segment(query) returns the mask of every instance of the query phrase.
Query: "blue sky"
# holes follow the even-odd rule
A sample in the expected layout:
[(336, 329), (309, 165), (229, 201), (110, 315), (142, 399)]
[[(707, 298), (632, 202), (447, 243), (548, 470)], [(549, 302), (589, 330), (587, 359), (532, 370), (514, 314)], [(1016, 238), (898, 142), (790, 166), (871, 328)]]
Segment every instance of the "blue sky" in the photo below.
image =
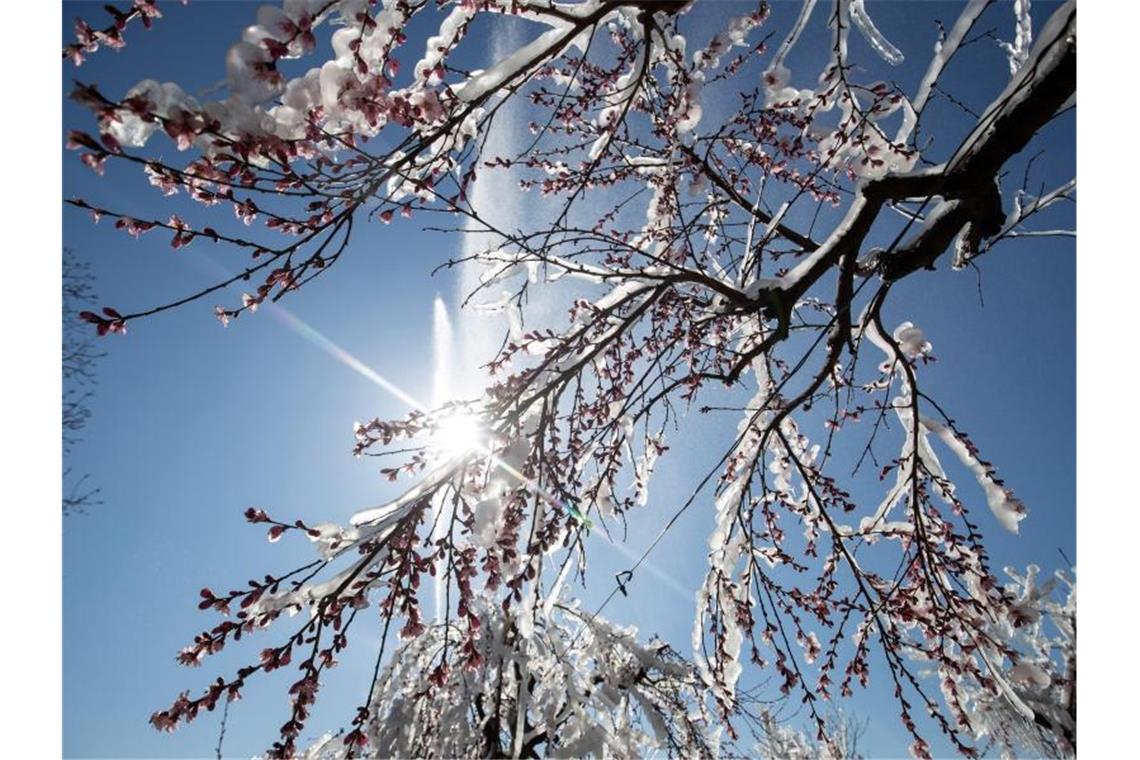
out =
[[(251, 504), (306, 521), (341, 520), (391, 493), (371, 461), (351, 458), (353, 420), (402, 416), (407, 407), (266, 312), (222, 329), (211, 315), (210, 299), (130, 326), (130, 335), (105, 339), (93, 419), (68, 464), (103, 488), (104, 505), (64, 522), (64, 752), (71, 757), (198, 756), (213, 754), (218, 718), (209, 715), (171, 735), (157, 734), (145, 721), (183, 689), (195, 690), (257, 655), (257, 644), (224, 653), (196, 671), (175, 664), (174, 654), (213, 619), (195, 609), (199, 587), (234, 588), (265, 571), (288, 569), (310, 557), (308, 543), (269, 543), (240, 514)], [(1010, 242), (981, 262), (982, 308), (975, 272), (923, 272), (898, 287), (886, 314), (889, 325), (909, 318), (925, 330), (940, 361), (922, 371), (926, 390), (946, 407), (1031, 509), (1019, 536), (1007, 535), (979, 509), (996, 564), (1060, 566), (1059, 547), (1075, 560), (1075, 276), (1073, 244), (1064, 238)], [(362, 229), (343, 263), (284, 303), (289, 311), (416, 397), (430, 398), (432, 302), (437, 293), (456, 305), (458, 284), (450, 273), (429, 274), (460, 249), (459, 237), (420, 232), (414, 223)], [(255, 14), (255, 3), (165, 4), (166, 17), (149, 33), (134, 29), (122, 54), (101, 52), (78, 70), (65, 63), (62, 80), (96, 81), (107, 93), (121, 93), (144, 76), (181, 82), (190, 93), (221, 80), (223, 52)], [(105, 222), (95, 226), (79, 211), (64, 210), (64, 244), (93, 265), (102, 302), (120, 308), (156, 304), (206, 285), (237, 266), (237, 253), (200, 242), (175, 252), (157, 232), (136, 242)], [(719, 454), (736, 418), (706, 416), (687, 429), (692, 455), (676, 446), (662, 461), (649, 507), (632, 517), (629, 546), (638, 555)], [(662, 636), (687, 652), (693, 603), (646, 574), (606, 608), (607, 617)], [(267, 748), (289, 709), (281, 677), (251, 686), (230, 713), (226, 753), (247, 756)], [(64, 192), (144, 215), (171, 210), (138, 173), (111, 165), (99, 179), (69, 154), (64, 159)], [(704, 540), (711, 523), (711, 498), (691, 508), (650, 557), (680, 586), (694, 589), (704, 572)], [(872, 14), (889, 39), (920, 62), (933, 43), (934, 17), (950, 24), (956, 15), (953, 3), (869, 3)], [(360, 637), (324, 689), (309, 732), (342, 726), (365, 689), (372, 643)], [(948, 90), (981, 107), (1005, 83), (1005, 56), (984, 40), (960, 56), (944, 81)], [(857, 717), (874, 717), (862, 746), (869, 757), (906, 754), (897, 712), (873, 675), (873, 688), (845, 707)], [(1074, 175), (1074, 118), (1057, 121), (1041, 139), (1052, 160), (1034, 165), (1038, 181), (1050, 188)], [(579, 593), (588, 605), (604, 597), (629, 559), (597, 543), (589, 585)], [(60, 149), (68, 128), (92, 126), (90, 115), (68, 102), (64, 106)], [(102, 13), (94, 3), (64, 4), (65, 40), (73, 17)], [(781, 35), (798, 7), (776, 2), (770, 24)], [(922, 67), (905, 66), (888, 74), (912, 92)], [(1009, 25), (1009, 9), (998, 7), (981, 26)], [(853, 54), (871, 70), (878, 66), (864, 46), (853, 41)], [(810, 38), (803, 43), (802, 71), (811, 73)], [(1009, 166), (1017, 178), (1031, 150)], [(1039, 26), (1050, 9), (1039, 2), (1034, 7)]]

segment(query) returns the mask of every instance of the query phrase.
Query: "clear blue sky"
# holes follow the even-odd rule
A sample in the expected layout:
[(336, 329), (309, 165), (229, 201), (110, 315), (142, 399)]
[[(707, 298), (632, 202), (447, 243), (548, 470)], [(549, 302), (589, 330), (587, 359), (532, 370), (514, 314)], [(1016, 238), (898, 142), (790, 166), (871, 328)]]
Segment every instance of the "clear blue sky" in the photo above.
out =
[[(402, 404), (265, 312), (222, 329), (211, 315), (214, 299), (132, 325), (128, 337), (107, 337), (92, 421), (68, 464), (102, 486), (105, 505), (64, 522), (64, 750), (71, 757), (212, 756), (219, 719), (211, 714), (169, 736), (150, 729), (146, 718), (184, 689), (196, 690), (256, 656), (261, 641), (251, 640), (191, 671), (176, 664), (174, 654), (214, 619), (195, 609), (199, 587), (234, 588), (267, 571), (286, 569), (311, 558), (308, 543), (284, 541), (271, 545), (240, 515), (251, 504), (306, 521), (341, 520), (391, 493), (372, 461), (351, 458), (353, 420), (403, 415)], [(925, 330), (940, 361), (923, 370), (925, 387), (971, 435), (1032, 511), (1017, 537), (1003, 533), (967, 484), (997, 565), (1058, 567), (1061, 548), (1075, 560), (1075, 267), (1071, 240), (1038, 239), (1009, 243), (981, 262), (984, 309), (973, 271), (921, 273), (897, 288), (886, 321), (913, 320)], [(437, 293), (456, 304), (456, 282), (429, 271), (458, 251), (458, 237), (425, 233), (406, 223), (361, 230), (349, 255), (328, 274), (285, 302), (290, 311), (416, 397), (430, 397), (432, 299)], [(178, 81), (191, 93), (222, 80), (224, 51), (255, 14), (256, 4), (239, 1), (163, 5), (166, 16), (151, 33), (132, 28), (123, 53), (100, 52), (81, 68), (62, 67), (65, 91), (73, 77), (119, 94), (144, 77)], [(105, 222), (94, 227), (83, 213), (64, 211), (64, 244), (93, 265), (102, 302), (123, 309), (169, 301), (237, 267), (239, 253), (200, 242), (176, 252), (158, 232), (134, 241)], [(694, 452), (679, 456), (679, 444), (662, 460), (649, 507), (632, 517), (629, 546), (637, 555), (719, 454), (736, 418), (697, 419), (686, 437)], [(687, 653), (694, 603), (642, 574), (628, 599), (617, 597), (605, 615), (662, 636)], [(251, 686), (231, 712), (225, 743), (227, 754), (248, 756), (266, 749), (287, 715), (286, 673)], [(97, 178), (69, 152), (64, 161), (64, 195), (94, 198), (144, 217), (173, 211), (139, 173), (109, 164), (106, 178)], [(357, 637), (341, 668), (328, 679), (308, 730), (312, 736), (345, 724), (366, 688), (373, 643)], [(934, 37), (933, 17), (952, 24), (956, 3), (869, 3), (883, 33), (916, 61), (924, 61)], [(704, 572), (704, 541), (711, 524), (711, 499), (691, 509), (651, 556), (683, 587), (695, 588)], [(845, 709), (872, 721), (861, 747), (868, 756), (904, 756), (906, 743), (881, 670)], [(991, 42), (972, 45), (943, 80), (948, 90), (978, 109), (1005, 83), (1005, 59)], [(1074, 175), (1074, 118), (1057, 121), (1041, 141), (1052, 157), (1035, 165), (1037, 181), (1050, 188)], [(597, 543), (589, 586), (580, 595), (589, 603), (602, 599), (630, 560)], [(60, 149), (69, 127), (93, 128), (90, 115), (67, 102)], [(799, 6), (775, 2), (770, 25), (780, 36)], [(64, 5), (65, 40), (73, 17), (103, 13), (95, 2)], [(913, 93), (922, 68), (906, 64), (891, 75)], [(982, 25), (1009, 30), (1010, 9), (999, 6)], [(853, 37), (853, 54), (878, 73), (873, 56)], [(1038, 27), (1051, 7), (1034, 3)], [(1020, 178), (1025, 155), (1009, 166)]]

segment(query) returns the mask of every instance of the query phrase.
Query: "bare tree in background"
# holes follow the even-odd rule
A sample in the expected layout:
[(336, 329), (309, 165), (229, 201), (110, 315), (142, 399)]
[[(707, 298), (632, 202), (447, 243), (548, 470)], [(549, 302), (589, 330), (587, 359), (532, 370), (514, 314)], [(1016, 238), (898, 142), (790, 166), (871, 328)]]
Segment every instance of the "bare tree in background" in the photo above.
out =
[(80, 433), (86, 426), (91, 416), (90, 401), (96, 381), (95, 367), (98, 361), (105, 354), (97, 349), (93, 335), (76, 316), (82, 308), (94, 305), (97, 301), (90, 265), (76, 256), (69, 248), (63, 249), (62, 291), (63, 314), (62, 329), (62, 371), (63, 385), (62, 408), (62, 432), (64, 464), (62, 507), (65, 515), (81, 512), (100, 503), (98, 496), (100, 489), (90, 486), (88, 474), (76, 477), (66, 462), (75, 445), (81, 441)]

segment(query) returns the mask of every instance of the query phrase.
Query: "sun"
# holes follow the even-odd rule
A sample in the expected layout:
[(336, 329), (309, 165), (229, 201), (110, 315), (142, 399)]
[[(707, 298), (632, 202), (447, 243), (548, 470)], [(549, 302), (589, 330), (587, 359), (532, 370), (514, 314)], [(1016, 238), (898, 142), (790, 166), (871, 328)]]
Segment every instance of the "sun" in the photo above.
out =
[(483, 448), (484, 431), (476, 415), (464, 412), (457, 412), (440, 419), (431, 438), (430, 448), (439, 458), (449, 461), (460, 459)]

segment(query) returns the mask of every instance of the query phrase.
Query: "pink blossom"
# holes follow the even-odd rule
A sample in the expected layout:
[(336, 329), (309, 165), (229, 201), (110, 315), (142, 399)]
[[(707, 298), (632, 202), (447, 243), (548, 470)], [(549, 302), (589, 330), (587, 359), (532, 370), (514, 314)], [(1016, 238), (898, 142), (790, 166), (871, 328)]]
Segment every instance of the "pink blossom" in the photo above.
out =
[(200, 115), (181, 109), (176, 109), (173, 115), (165, 120), (163, 126), (165, 132), (175, 143), (178, 150), (185, 150), (191, 147), (196, 136), (204, 130), (205, 124)]
[(177, 194), (179, 183), (172, 174), (163, 169), (160, 165), (153, 163), (147, 163), (144, 168), (144, 172), (147, 176), (151, 185), (159, 188), (164, 195), (168, 196)]
[(171, 246), (176, 249), (187, 245), (193, 241), (195, 235), (181, 218), (176, 215), (172, 215), (169, 220), (169, 225), (175, 229), (175, 234), (171, 241)]
[(155, 0), (134, 0), (134, 8), (140, 12), (144, 19), (161, 18), (162, 14), (157, 7)]
[(93, 32), (97, 41), (113, 49), (122, 49), (126, 44), (118, 27), (113, 27), (107, 30)]
[(161, 711), (153, 713), (148, 721), (158, 730), (164, 732), (173, 732), (177, 726), (178, 721), (168, 711)]
[(123, 229), (129, 234), (137, 239), (144, 233), (152, 229), (155, 225), (151, 222), (142, 221), (127, 217), (121, 217), (116, 221), (115, 226), (118, 229)]
[(80, 156), (80, 161), (97, 174), (103, 176), (104, 172), (107, 153), (85, 153)]
[(235, 202), (234, 207), (234, 212), (236, 217), (242, 220), (245, 225), (251, 225), (256, 216), (259, 209), (251, 198), (241, 202)]
[(87, 22), (82, 19), (77, 18), (74, 24), (74, 29), (77, 42), (86, 52), (94, 52), (98, 49), (98, 45), (95, 35), (95, 31)]

